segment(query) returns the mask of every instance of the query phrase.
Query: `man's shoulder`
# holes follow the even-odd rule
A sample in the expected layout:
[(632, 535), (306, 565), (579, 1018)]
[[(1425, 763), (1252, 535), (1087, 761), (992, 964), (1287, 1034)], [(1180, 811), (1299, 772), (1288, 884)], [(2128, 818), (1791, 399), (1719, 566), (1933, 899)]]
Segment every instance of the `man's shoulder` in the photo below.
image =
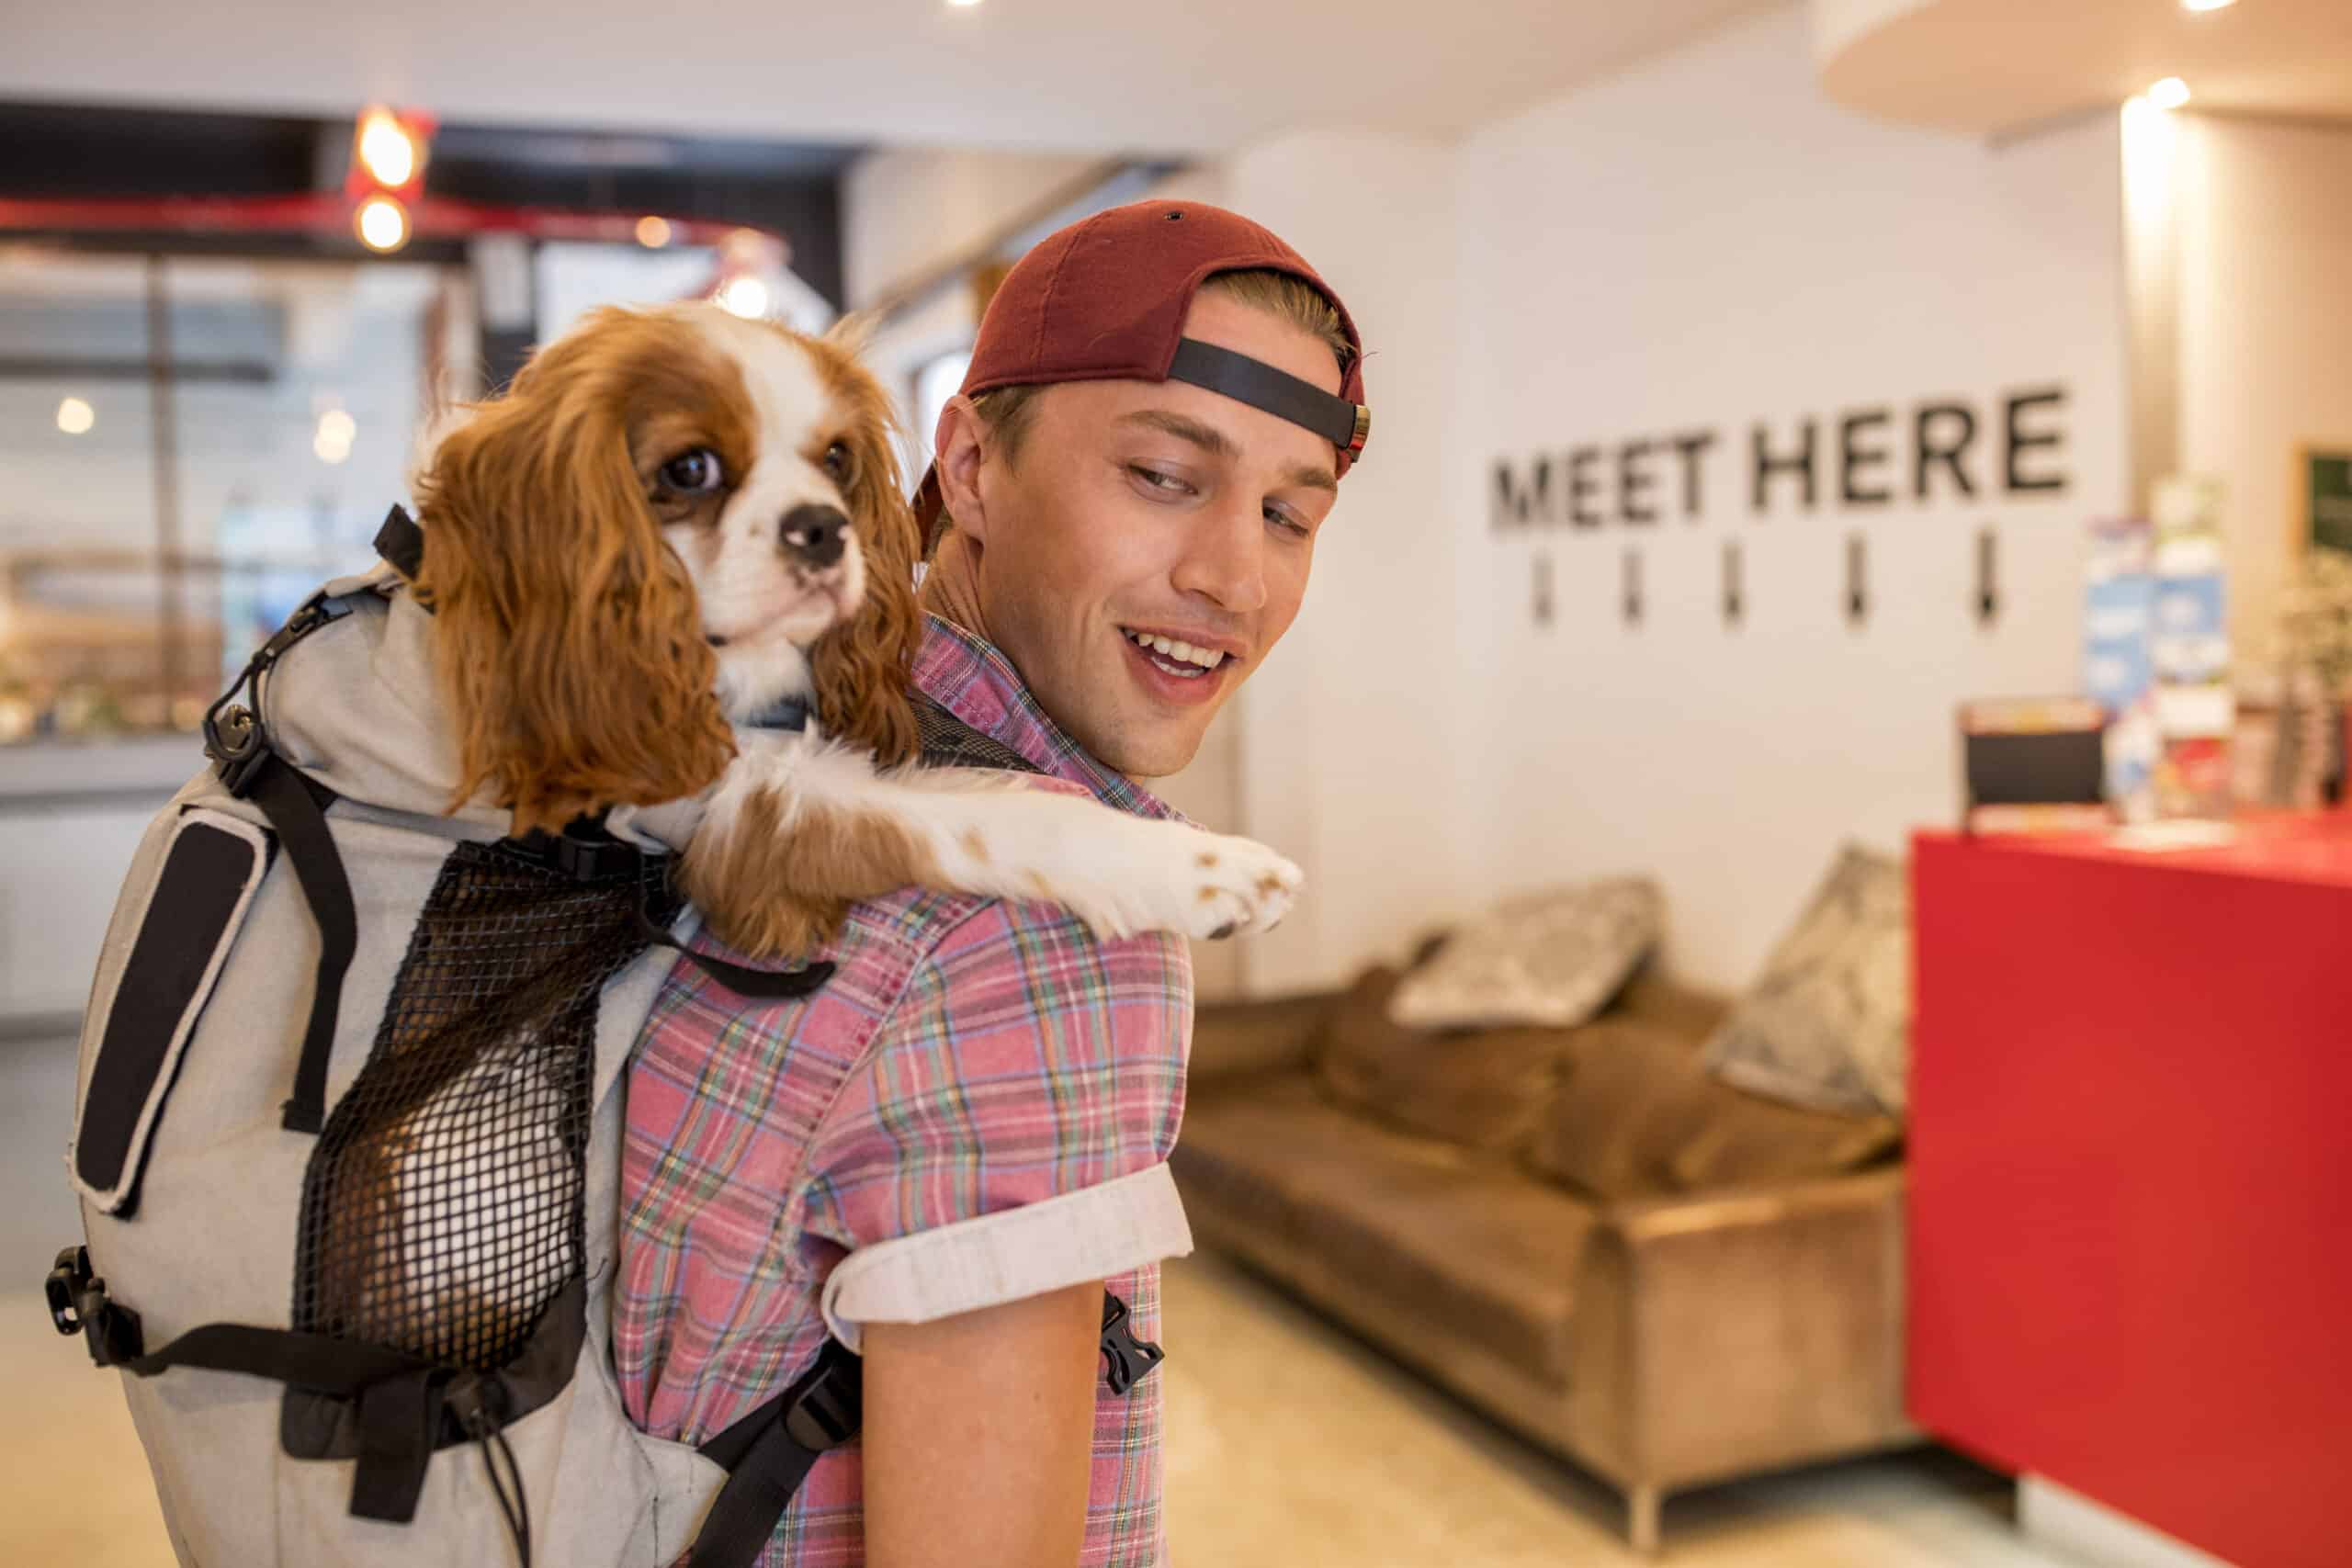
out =
[(1047, 978), (1076, 979), (1097, 974), (1131, 978), (1140, 974), (1173, 977), (1189, 994), (1189, 953), (1181, 938), (1170, 932), (1149, 931), (1115, 939), (1098, 938), (1075, 914), (1058, 904), (909, 887), (853, 906), (836, 949), (845, 957), (861, 942), (895, 948), (910, 969), (933, 971), (935, 983), (950, 985), (985, 976), (991, 969), (1016, 969)]

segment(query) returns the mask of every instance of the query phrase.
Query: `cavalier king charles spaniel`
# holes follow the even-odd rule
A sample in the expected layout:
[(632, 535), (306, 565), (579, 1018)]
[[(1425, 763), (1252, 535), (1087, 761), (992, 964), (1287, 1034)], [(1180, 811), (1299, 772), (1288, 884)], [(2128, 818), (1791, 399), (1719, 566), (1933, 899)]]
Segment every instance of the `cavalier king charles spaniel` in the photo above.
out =
[[(889, 399), (839, 332), (820, 339), (698, 304), (598, 311), (537, 355), (503, 395), (477, 406), (434, 445), (415, 479), (425, 550), (413, 587), (434, 612), (435, 662), (455, 716), (463, 801), (482, 793), (513, 814), (513, 831), (549, 830), (602, 811), (683, 846), (683, 888), (719, 937), (762, 959), (804, 955), (836, 932), (851, 903), (908, 886), (1063, 904), (1104, 938), (1156, 928), (1205, 936), (1278, 919), (1299, 886), (1298, 868), (1262, 844), (1129, 815), (1010, 773), (922, 767), (909, 673), (922, 626), (913, 591), (922, 542), (902, 491)], [(792, 698), (806, 702), (809, 723), (798, 733), (742, 726)]]

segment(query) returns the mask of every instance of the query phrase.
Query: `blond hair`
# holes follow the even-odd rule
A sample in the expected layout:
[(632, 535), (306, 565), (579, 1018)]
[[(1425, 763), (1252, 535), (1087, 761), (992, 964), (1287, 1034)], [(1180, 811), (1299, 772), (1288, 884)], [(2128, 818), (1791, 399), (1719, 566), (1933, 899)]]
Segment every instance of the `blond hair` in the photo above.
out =
[[(1319, 291), (1296, 276), (1269, 268), (1215, 273), (1202, 282), (1201, 289), (1226, 296), (1306, 332), (1330, 349), (1344, 379), (1357, 352), (1337, 308)], [(1002, 387), (974, 395), (972, 406), (1009, 467), (1015, 463), (1034, 421), (1036, 397), (1055, 382)], [(933, 537), (942, 537), (953, 525), (953, 519), (943, 509)]]

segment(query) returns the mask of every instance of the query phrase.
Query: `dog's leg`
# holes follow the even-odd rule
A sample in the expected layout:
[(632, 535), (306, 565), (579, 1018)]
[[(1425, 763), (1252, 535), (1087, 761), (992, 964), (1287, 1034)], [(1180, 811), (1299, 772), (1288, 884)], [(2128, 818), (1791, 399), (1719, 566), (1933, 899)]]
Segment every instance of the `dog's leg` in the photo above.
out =
[(1303, 878), (1293, 863), (1255, 841), (1125, 814), (1086, 798), (1032, 786), (1016, 775), (924, 768), (878, 775), (862, 754), (811, 740), (740, 757), (719, 786), (684, 862), (685, 890), (729, 943), (764, 956), (804, 952), (831, 931), (847, 904), (907, 886), (1063, 904), (1105, 939), (1157, 929), (1203, 937), (1274, 922), (1287, 910)]

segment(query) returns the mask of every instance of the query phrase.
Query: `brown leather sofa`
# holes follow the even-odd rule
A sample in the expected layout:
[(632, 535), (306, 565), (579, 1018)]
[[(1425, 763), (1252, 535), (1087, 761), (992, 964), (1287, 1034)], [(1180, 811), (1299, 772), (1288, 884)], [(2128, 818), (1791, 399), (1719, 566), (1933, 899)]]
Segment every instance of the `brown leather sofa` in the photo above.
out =
[(1723, 1004), (1642, 976), (1600, 1019), (1575, 1030), (1498, 1030), (1434, 1036), (1389, 1026), (1382, 1010), (1396, 976), (1375, 969), (1347, 993), (1202, 1008), (1196, 1027), (1188, 1111), (1173, 1165), (1198, 1239), (1242, 1262), (1525, 1436), (1605, 1478), (1625, 1495), (1632, 1542), (1655, 1551), (1662, 1498), (1673, 1490), (1917, 1440), (1902, 1400), (1904, 1178), (1895, 1123), (1794, 1110), (1720, 1085), (1698, 1059)]

